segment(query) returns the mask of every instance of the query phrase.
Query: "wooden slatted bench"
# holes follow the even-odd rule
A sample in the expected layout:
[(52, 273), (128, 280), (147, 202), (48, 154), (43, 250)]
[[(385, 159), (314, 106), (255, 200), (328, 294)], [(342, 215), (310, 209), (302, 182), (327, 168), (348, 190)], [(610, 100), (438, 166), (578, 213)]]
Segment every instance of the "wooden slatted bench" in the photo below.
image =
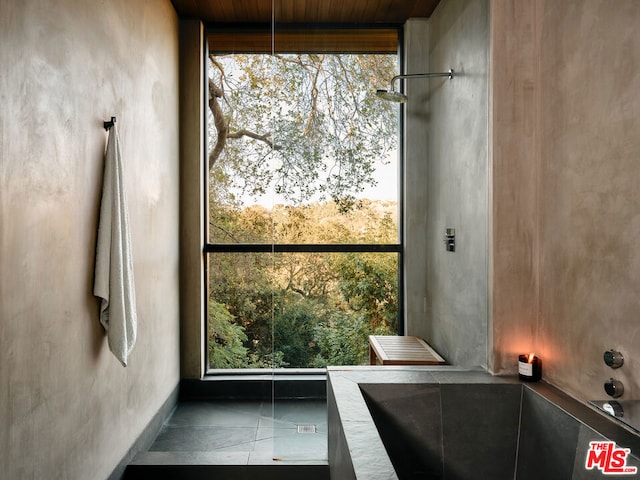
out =
[(376, 360), (382, 365), (440, 365), (446, 363), (444, 359), (430, 346), (421, 338), (413, 336), (377, 336), (369, 335), (370, 355), (370, 365), (376, 365)]

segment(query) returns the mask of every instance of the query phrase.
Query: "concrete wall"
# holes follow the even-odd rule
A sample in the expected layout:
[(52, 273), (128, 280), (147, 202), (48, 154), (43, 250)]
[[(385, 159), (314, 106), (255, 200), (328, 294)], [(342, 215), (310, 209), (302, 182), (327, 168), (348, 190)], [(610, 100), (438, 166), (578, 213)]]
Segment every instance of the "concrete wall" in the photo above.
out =
[[(169, 1), (2, 0), (0, 10), (0, 145), (0, 462), (3, 478), (96, 479), (108, 477), (144, 428), (175, 389), (179, 379), (178, 224), (178, 20)], [(138, 312), (138, 341), (125, 369), (110, 352), (97, 316), (98, 302), (92, 295), (95, 247), (106, 133), (101, 123), (112, 115), (117, 116), (128, 192)]]
[[(492, 71), (493, 245), (493, 304), (492, 371), (499, 373), (515, 372), (517, 352), (535, 350), (543, 359), (543, 378), (582, 400), (606, 397), (601, 384), (611, 376), (624, 381), (626, 399), (640, 396), (640, 271), (640, 188), (640, 134), (640, 36), (636, 33), (640, 20), (640, 7), (635, 0), (619, 0), (612, 9), (610, 2), (598, 0), (536, 1), (492, 0)], [(614, 372), (603, 364), (602, 353), (609, 348), (619, 349), (625, 356), (625, 366)]]
[[(427, 309), (427, 270), (424, 263), (428, 242), (425, 233), (427, 229), (427, 191), (425, 187), (428, 168), (427, 154), (428, 142), (428, 104), (429, 82), (424, 79), (405, 80), (404, 91), (411, 100), (404, 105), (404, 192), (404, 221), (405, 329), (406, 334), (429, 338), (429, 329), (426, 321)], [(411, 19), (405, 23), (403, 34), (404, 38), (405, 73), (416, 73), (427, 72), (429, 68), (428, 44), (429, 40), (429, 26), (428, 19)]]
[[(441, 3), (430, 19), (428, 29), (428, 49), (421, 53), (428, 58), (428, 71), (445, 72), (452, 67), (457, 74), (453, 79), (437, 78), (428, 80), (428, 89), (417, 98), (410, 98), (411, 103), (418, 103), (420, 111), (411, 106), (407, 120), (407, 132), (417, 117), (422, 130), (412, 135), (429, 137), (421, 159), (426, 165), (426, 175), (421, 178), (425, 202), (420, 210), (426, 217), (425, 227), (426, 247), (420, 262), (426, 270), (426, 298), (422, 305), (426, 313), (420, 321), (411, 322), (406, 331), (426, 338), (450, 363), (467, 366), (487, 365), (487, 350), (488, 152), (488, 2), (476, 0), (449, 0)], [(447, 252), (443, 240), (445, 228), (456, 228), (457, 245), (455, 253)], [(419, 148), (423, 148), (424, 139), (418, 138)], [(415, 174), (407, 169), (407, 177)], [(407, 143), (415, 141), (408, 137)]]
[(538, 72), (536, 39), (539, 34), (535, 21), (536, 2), (491, 1), (491, 106), (490, 110), (491, 146), (491, 193), (490, 288), (489, 369), (497, 373), (517, 373), (517, 354), (536, 350), (538, 302), (539, 295), (538, 260), (539, 255), (538, 226), (539, 165), (536, 152), (539, 139), (535, 129), (537, 96), (536, 79)]

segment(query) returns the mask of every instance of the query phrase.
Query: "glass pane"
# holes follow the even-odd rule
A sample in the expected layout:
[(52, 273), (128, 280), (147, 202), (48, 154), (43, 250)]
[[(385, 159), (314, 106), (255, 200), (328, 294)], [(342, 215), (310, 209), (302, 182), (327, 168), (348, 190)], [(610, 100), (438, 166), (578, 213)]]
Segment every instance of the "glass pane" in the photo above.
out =
[[(376, 86), (385, 85), (397, 71), (397, 55), (351, 54), (234, 54), (211, 56), (209, 69), (210, 89), (210, 174), (209, 183), (210, 243), (398, 243), (398, 177), (397, 144), (398, 109), (396, 105), (379, 100), (374, 94)], [(370, 223), (390, 222), (396, 229), (379, 238), (368, 234)], [(309, 222), (330, 227), (324, 231), (301, 230), (302, 222)]]
[[(211, 55), (209, 67), (209, 244), (398, 244), (398, 106), (376, 99), (375, 89), (388, 83), (398, 70), (397, 55), (336, 54), (332, 53), (297, 54), (288, 53)], [(396, 333), (398, 312), (398, 254), (380, 253), (209, 253), (208, 354), (211, 368), (273, 368), (299, 368), (366, 364), (368, 360), (368, 335)], [(299, 404), (272, 398), (272, 424), (259, 433), (260, 438), (273, 444), (273, 458), (304, 459), (309, 453), (295, 427), (320, 427), (310, 443), (318, 453), (314, 440), (326, 446), (326, 406), (318, 416)], [(272, 47), (278, 44), (278, 33), (273, 25)]]
[(398, 253), (216, 253), (209, 255), (210, 287), (209, 310), (209, 368), (258, 368), (263, 367), (312, 368), (330, 365), (363, 365), (368, 363), (368, 334), (391, 335), (396, 333), (398, 319)]
[(236, 368), (266, 368), (274, 366), (272, 335), (273, 305), (273, 290), (270, 277), (272, 259), (269, 254), (247, 253), (209, 254), (208, 343), (208, 356), (209, 368), (217, 369)]
[[(273, 51), (268, 54), (230, 54), (209, 56), (209, 244), (399, 244), (399, 171), (397, 155), (398, 106), (375, 98), (375, 88), (386, 85), (398, 70), (397, 55), (338, 54), (332, 53), (297, 54)], [(368, 334), (392, 334), (398, 330), (398, 253), (215, 253), (209, 254), (208, 355), (210, 368), (272, 368), (305, 368), (368, 363)], [(326, 449), (326, 405), (300, 407), (301, 403), (272, 398), (272, 424), (258, 431), (259, 440), (272, 443), (274, 459), (302, 459)], [(270, 44), (277, 45), (278, 31)], [(300, 433), (312, 441), (303, 442)], [(311, 426), (315, 435), (308, 437)]]

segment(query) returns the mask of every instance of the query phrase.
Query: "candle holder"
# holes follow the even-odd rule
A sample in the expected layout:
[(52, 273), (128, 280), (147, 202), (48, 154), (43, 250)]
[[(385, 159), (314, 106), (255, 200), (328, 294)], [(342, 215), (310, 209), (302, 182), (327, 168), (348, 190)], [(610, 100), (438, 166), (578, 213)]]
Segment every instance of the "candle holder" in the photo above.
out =
[(541, 359), (533, 354), (520, 354), (518, 363), (519, 369), (519, 377), (521, 380), (534, 382), (541, 379)]

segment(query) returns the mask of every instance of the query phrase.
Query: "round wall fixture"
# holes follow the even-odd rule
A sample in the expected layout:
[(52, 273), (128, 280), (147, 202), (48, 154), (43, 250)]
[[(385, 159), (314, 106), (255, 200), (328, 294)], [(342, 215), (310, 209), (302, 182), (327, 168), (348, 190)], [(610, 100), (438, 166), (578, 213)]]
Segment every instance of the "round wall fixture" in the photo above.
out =
[(603, 358), (606, 365), (612, 368), (618, 368), (622, 366), (624, 362), (624, 358), (621, 352), (611, 349), (603, 353)]

